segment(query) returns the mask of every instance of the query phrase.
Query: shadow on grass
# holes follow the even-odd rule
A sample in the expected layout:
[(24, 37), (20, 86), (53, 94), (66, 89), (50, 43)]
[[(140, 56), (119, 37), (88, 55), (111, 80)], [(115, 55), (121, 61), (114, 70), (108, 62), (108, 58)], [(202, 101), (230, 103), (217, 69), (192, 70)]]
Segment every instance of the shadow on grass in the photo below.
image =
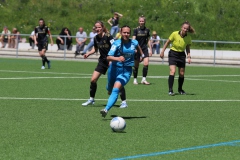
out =
[[(135, 119), (148, 118), (145, 116), (125, 116), (127, 117), (123, 116), (119, 116), (121, 117), (124, 119)], [(111, 115), (112, 118), (117, 117), (118, 117), (118, 115)]]

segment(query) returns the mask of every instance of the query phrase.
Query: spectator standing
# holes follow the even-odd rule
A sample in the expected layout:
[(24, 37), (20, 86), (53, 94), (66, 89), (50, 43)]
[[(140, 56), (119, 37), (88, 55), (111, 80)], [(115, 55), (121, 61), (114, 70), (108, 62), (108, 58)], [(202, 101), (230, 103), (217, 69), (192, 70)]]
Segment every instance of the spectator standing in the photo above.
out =
[(85, 43), (87, 39), (87, 35), (85, 31), (84, 31), (82, 27), (80, 27), (78, 32), (76, 34), (76, 42), (77, 42), (75, 54), (75, 59), (76, 57), (76, 56), (80, 54), (80, 51), (83, 51), (85, 44)]
[(172, 42), (172, 45), (168, 54), (170, 72), (168, 80), (169, 90), (169, 95), (171, 96), (175, 95), (173, 91), (174, 78), (176, 70), (176, 67), (178, 67), (179, 78), (178, 79), (178, 90), (179, 94), (184, 95), (186, 94), (184, 90), (182, 88), (184, 81), (186, 58), (185, 49), (187, 53), (187, 54), (188, 63), (191, 64), (190, 47), (191, 43), (192, 45), (191, 36), (187, 34), (188, 32), (193, 33), (195, 33), (195, 31), (188, 21), (184, 21), (186, 22), (182, 23), (181, 30), (172, 32), (168, 39), (164, 45), (160, 55), (160, 59), (164, 57), (164, 52), (169, 44)]
[(10, 46), (11, 34), (10, 36), (11, 32), (9, 31), (7, 26), (6, 25), (3, 29), (2, 34), (0, 38), (0, 42), (2, 43), (2, 47), (0, 48), (4, 48), (5, 46), (4, 42), (5, 43), (8, 43), (8, 48), (10, 48)]
[(119, 19), (123, 17), (123, 15), (117, 12), (114, 12), (114, 16), (108, 20), (108, 24), (109, 23), (111, 27), (110, 33), (114, 38), (115, 36), (118, 32), (119, 28)]
[(152, 35), (150, 40), (152, 49), (152, 54), (154, 54), (156, 50), (156, 53), (156, 54), (160, 54), (160, 37), (158, 36), (156, 31), (154, 31), (153, 30)]
[(38, 25), (35, 29), (34, 40), (36, 46), (37, 44), (38, 48), (39, 54), (42, 59), (42, 65), (41, 69), (45, 69), (45, 64), (47, 61), (48, 67), (49, 70), (51, 67), (51, 62), (47, 59), (46, 54), (47, 49), (48, 51), (48, 38), (47, 36), (48, 34), (51, 41), (51, 45), (53, 45), (53, 41), (52, 36), (49, 29), (45, 24), (45, 23), (44, 19), (40, 18), (42, 19), (39, 19), (39, 27)]
[(64, 27), (59, 34), (59, 35), (56, 40), (56, 43), (58, 47), (58, 50), (60, 50), (60, 44), (64, 45), (65, 44), (64, 40), (66, 39), (67, 50), (71, 50), (70, 49), (72, 42), (71, 31), (66, 27)]
[(95, 27), (92, 28), (92, 33), (91, 31), (89, 35), (90, 41), (86, 48), (83, 50), (82, 55), (86, 54), (86, 52), (90, 50), (94, 45), (94, 38), (97, 34), (95, 30)]

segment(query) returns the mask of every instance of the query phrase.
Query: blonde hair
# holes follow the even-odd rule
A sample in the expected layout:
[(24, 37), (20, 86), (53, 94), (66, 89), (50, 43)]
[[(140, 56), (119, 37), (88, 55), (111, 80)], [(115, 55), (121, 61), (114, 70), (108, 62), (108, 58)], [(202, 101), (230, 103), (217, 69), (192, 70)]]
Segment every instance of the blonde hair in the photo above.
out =
[(146, 19), (144, 15), (142, 15), (139, 17), (139, 19), (143, 18), (145, 23), (146, 23)]
[(17, 28), (13, 28), (12, 32), (15, 33), (19, 32), (18, 31)]

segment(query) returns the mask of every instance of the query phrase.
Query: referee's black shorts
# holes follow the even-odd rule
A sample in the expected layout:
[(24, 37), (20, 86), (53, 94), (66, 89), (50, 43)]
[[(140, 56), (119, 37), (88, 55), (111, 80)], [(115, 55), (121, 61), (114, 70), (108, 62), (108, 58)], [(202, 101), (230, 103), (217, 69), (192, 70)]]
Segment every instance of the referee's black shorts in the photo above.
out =
[(186, 62), (186, 56), (185, 52), (179, 52), (172, 50), (170, 50), (168, 56), (169, 66), (172, 65), (174, 65), (180, 68), (185, 68)]

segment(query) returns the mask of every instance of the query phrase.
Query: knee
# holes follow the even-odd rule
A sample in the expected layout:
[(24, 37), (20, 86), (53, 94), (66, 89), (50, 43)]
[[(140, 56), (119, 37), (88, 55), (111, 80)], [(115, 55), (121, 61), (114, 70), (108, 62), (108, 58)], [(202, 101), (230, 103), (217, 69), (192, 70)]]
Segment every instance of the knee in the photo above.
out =
[(91, 79), (90, 83), (94, 85), (95, 84), (96, 86), (97, 80), (98, 79)]
[(184, 72), (180, 72), (179, 75), (179, 77), (184, 77)]

